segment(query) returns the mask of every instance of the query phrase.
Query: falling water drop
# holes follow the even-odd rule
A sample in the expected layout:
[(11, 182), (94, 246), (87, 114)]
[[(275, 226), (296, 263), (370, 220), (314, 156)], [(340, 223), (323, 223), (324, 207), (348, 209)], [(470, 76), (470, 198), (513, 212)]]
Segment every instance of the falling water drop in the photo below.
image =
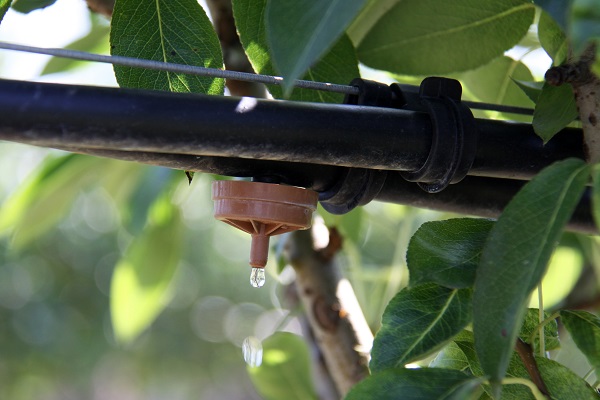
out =
[(264, 268), (259, 268), (253, 267), (251, 270), (250, 281), (251, 285), (256, 288), (261, 287), (265, 284), (265, 273)]
[(242, 346), (244, 360), (248, 366), (253, 367), (258, 367), (262, 364), (263, 349), (261, 341), (257, 338), (253, 336), (249, 336), (244, 339)]

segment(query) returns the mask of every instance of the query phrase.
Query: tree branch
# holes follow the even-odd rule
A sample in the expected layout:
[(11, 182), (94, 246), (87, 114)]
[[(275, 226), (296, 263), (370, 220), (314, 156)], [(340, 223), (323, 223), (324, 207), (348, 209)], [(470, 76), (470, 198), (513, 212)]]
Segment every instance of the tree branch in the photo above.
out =
[(110, 19), (112, 16), (115, 0), (86, 0), (88, 7), (91, 11), (96, 13), (101, 14)]
[(596, 51), (596, 45), (592, 43), (584, 52), (578, 61), (551, 68), (546, 73), (545, 77), (547, 82), (552, 85), (558, 86), (568, 82), (572, 85), (580, 119), (582, 123), (587, 162), (596, 163), (600, 162), (600, 79), (591, 71), (591, 67), (594, 63)]
[[(221, 44), (225, 66), (227, 70), (253, 73), (254, 71), (250, 63), (240, 42), (235, 25), (232, 8), (231, 0), (206, 0), (215, 28)], [(226, 82), (227, 87), (233, 96), (265, 97), (266, 93), (264, 85), (255, 83), (237, 81), (228, 79)]]
[(518, 337), (516, 344), (516, 350), (522, 361), (532, 381), (537, 387), (539, 391), (548, 397), (550, 396), (549, 392), (542, 377), (537, 365), (533, 352), (532, 347), (519, 338)]
[(290, 263), (296, 271), (296, 285), (309, 322), (326, 364), (339, 392), (343, 396), (357, 383), (369, 374), (368, 366), (369, 354), (372, 344), (373, 336), (359, 306), (353, 291), (348, 281), (342, 277), (339, 265), (335, 256), (341, 247), (342, 239), (337, 230), (331, 229), (329, 235), (329, 243), (326, 248), (316, 249), (310, 231), (299, 231), (294, 233), (287, 244), (287, 252)]

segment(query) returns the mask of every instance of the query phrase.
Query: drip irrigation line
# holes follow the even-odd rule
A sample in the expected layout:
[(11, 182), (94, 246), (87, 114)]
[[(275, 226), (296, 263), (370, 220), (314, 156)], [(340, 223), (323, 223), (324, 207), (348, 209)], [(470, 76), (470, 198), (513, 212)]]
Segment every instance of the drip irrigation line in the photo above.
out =
[[(44, 48), (22, 45), (0, 41), (0, 49), (47, 55), (64, 58), (126, 66), (194, 75), (237, 80), (242, 81), (276, 85), (282, 85), (284, 81), (282, 77), (265, 75), (179, 64), (121, 56), (111, 56), (67, 49), (53, 48)], [(354, 86), (303, 80), (296, 80), (293, 86), (299, 88), (339, 93), (350, 95), (360, 95), (359, 87)], [(464, 104), (473, 109), (502, 112), (514, 114), (533, 115), (533, 110), (527, 108), (468, 101), (463, 101)], [(412, 93), (418, 93), (418, 86), (400, 85), (402, 89)]]
[[(242, 81), (276, 85), (282, 85), (284, 81), (282, 77), (271, 76), (258, 74), (179, 64), (121, 56), (109, 56), (67, 49), (51, 48), (43, 48), (4, 42), (0, 42), (0, 49), (47, 55), (58, 57), (132, 67), (137, 68), (141, 68), (193, 75), (237, 80)], [(294, 86), (298, 88), (308, 89), (354, 95), (359, 95), (359, 88), (354, 86), (336, 84), (303, 80), (295, 80)]]

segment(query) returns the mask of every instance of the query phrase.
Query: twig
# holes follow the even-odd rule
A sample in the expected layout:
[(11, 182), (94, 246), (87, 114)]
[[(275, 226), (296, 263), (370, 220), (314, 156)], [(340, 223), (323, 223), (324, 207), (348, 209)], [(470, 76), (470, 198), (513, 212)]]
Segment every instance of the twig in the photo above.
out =
[[(544, 326), (540, 325), (544, 322), (545, 318), (543, 298), (542, 282), (540, 281), (538, 288), (538, 319), (539, 341), (539, 352), (541, 357), (546, 357), (545, 342), (545, 337)], [(532, 340), (530, 343), (534, 343)]]
[(315, 249), (310, 231), (294, 232), (286, 246), (290, 263), (295, 269), (297, 276), (296, 281), (297, 289), (316, 340), (320, 347), (326, 364), (340, 394), (344, 396), (350, 388), (368, 375), (369, 352), (372, 344), (373, 336), (364, 317), (348, 281), (342, 278), (339, 265), (335, 256), (341, 245), (341, 237), (336, 230), (331, 229), (328, 247), (319, 250)]
[(110, 19), (112, 16), (115, 0), (86, 0), (88, 7), (91, 11), (96, 13), (101, 14)]
[(541, 393), (549, 397), (549, 392), (542, 377), (537, 365), (533, 352), (532, 347), (519, 338), (518, 337), (516, 344), (516, 350), (522, 361), (532, 381), (536, 386)]
[[(206, 2), (213, 20), (213, 23), (221, 44), (225, 66), (227, 70), (250, 73), (254, 72), (242, 46), (238, 36), (234, 20), (231, 0), (207, 0)], [(256, 83), (227, 79), (226, 84), (231, 94), (235, 96), (265, 97), (266, 93), (264, 85)]]
[(594, 62), (596, 53), (596, 45), (592, 43), (583, 53), (578, 61), (551, 68), (547, 71), (545, 76), (546, 80), (549, 84), (558, 86), (568, 82), (572, 85), (579, 114), (584, 134), (584, 141), (588, 162), (592, 163), (596, 163), (600, 162), (600, 79), (591, 71), (591, 67)]

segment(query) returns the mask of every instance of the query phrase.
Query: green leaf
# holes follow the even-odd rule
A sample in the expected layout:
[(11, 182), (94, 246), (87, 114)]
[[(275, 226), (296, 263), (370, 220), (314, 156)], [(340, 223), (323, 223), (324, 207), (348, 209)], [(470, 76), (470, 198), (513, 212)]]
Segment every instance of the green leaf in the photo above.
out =
[(566, 223), (569, 219), (583, 192), (589, 176), (588, 166), (580, 159), (568, 159), (556, 163), (542, 170), (535, 178), (525, 185), (506, 207), (491, 231), (477, 272), (473, 302), (473, 326), (478, 357), (486, 374), (490, 376), (492, 383), (498, 385), (504, 376), (525, 311), (525, 306), (530, 294), (540, 281), (545, 271), (549, 259)]
[(311, 379), (310, 370), (310, 359), (308, 347), (302, 338), (294, 334), (283, 332), (277, 332), (263, 342), (263, 361), (259, 367), (246, 367), (251, 379), (257, 391), (264, 400), (296, 399), (301, 400), (318, 398)]
[[(112, 17), (110, 38), (112, 55), (118, 55), (158, 61), (215, 68), (223, 68), (223, 63), (219, 41), (211, 24), (203, 9), (196, 0), (117, 0)], [(212, 94), (222, 94), (224, 90), (224, 79), (194, 76), (170, 72), (134, 68), (114, 65), (116, 78), (120, 86), (147, 89), (164, 90), (176, 92), (196, 92)]]
[(475, 280), (475, 272), (478, 265), (482, 249), (494, 222), (490, 220), (465, 218), (459, 218), (442, 221), (425, 222), (417, 231), (410, 240), (407, 252), (407, 263), (410, 274), (410, 287), (426, 283), (434, 283), (451, 288), (460, 288), (471, 287)]
[(535, 109), (532, 122), (535, 133), (547, 143), (553, 136), (565, 127), (576, 118), (578, 114), (572, 89), (571, 84), (564, 84), (560, 86), (553, 86), (545, 83), (539, 96)]
[[(534, 354), (538, 354), (539, 350), (539, 334), (537, 334), (539, 322), (539, 310), (535, 308), (530, 308), (526, 312), (521, 329), (518, 336), (527, 344), (533, 345)], [(560, 347), (560, 343), (558, 335), (558, 325), (555, 319), (544, 326), (545, 349), (546, 351), (558, 349)], [(532, 343), (530, 339), (534, 331), (536, 334)], [(550, 314), (546, 312), (544, 314), (545, 318), (549, 318)]]
[(99, 178), (99, 170), (103, 173), (111, 173), (104, 160), (99, 158), (77, 155), (69, 155), (58, 158), (49, 158), (38, 171), (28, 178), (28, 182), (22, 186), (5, 202), (0, 210), (0, 234), (12, 234), (11, 244), (16, 250), (20, 250), (51, 229), (66, 215), (77, 196), (85, 189), (96, 183)]
[[(437, 366), (445, 364), (452, 365), (454, 359), (454, 365), (469, 369), (467, 372), (476, 376), (483, 376), (484, 374), (477, 358), (474, 342), (473, 333), (468, 331), (463, 331), (453, 339), (453, 340), (436, 358), (434, 362)], [(522, 385), (511, 384), (503, 385), (501, 400), (535, 400), (529, 389)], [(553, 394), (561, 392), (561, 379), (555, 379), (553, 370), (557, 363), (548, 364), (537, 360), (539, 366), (545, 381)], [(506, 375), (508, 377), (530, 379), (528, 372), (517, 353), (513, 351), (510, 360)], [(580, 377), (574, 377), (574, 373), (570, 372), (563, 375), (569, 379), (578, 380), (573, 384), (578, 387), (576, 393), (583, 393), (578, 389), (583, 389), (585, 393), (589, 393), (585, 387), (586, 385)], [(485, 384), (484, 388), (489, 396), (483, 398), (491, 398), (491, 390), (489, 386)], [(567, 369), (561, 365), (557, 374), (562, 372)], [(563, 399), (563, 397), (554, 396), (553, 398), (559, 399)], [(448, 348), (450, 353), (445, 355)]]
[(470, 361), (465, 353), (454, 340), (452, 341), (441, 350), (432, 361), (429, 365), (429, 367), (453, 369), (461, 371), (470, 370)]
[(450, 289), (431, 284), (425, 284), (418, 286), (404, 289), (391, 300), (383, 314), (381, 328), (375, 338), (371, 356), (370, 369), (374, 372), (393, 367), (399, 367), (416, 360), (421, 359), (444, 346), (471, 321), (471, 289)]
[(406, 0), (398, 3), (384, 16), (378, 22), (358, 46), (359, 60), (370, 67), (407, 75), (444, 74), (463, 71), (481, 66), (502, 55), (504, 51), (514, 46), (526, 33), (533, 20), (535, 12), (533, 4), (526, 0), (482, 0), (475, 2), (468, 0), (456, 0), (449, 2), (441, 2), (437, 0)]
[(145, 229), (133, 242), (115, 268), (111, 283), (110, 309), (115, 337), (118, 342), (126, 344), (131, 342), (151, 324), (168, 303), (172, 296), (170, 288), (180, 256), (183, 236), (183, 226), (178, 208), (171, 203), (167, 192), (154, 203), (149, 213), (148, 221)]
[(600, 229), (600, 164), (596, 164), (592, 170), (593, 187), (592, 196), (592, 214), (597, 227)]
[[(90, 17), (92, 25), (88, 34), (66, 46), (65, 49), (84, 51), (96, 53), (102, 53), (105, 48), (108, 49), (108, 41), (110, 26), (102, 21), (100, 16), (91, 12)], [(80, 61), (72, 59), (57, 57), (52, 57), (39, 75), (44, 75), (71, 70), (83, 66), (87, 65), (84, 61)]]
[[(551, 395), (552, 399), (569, 400), (598, 400), (598, 394), (587, 382), (576, 374), (571, 370), (563, 365), (553, 360), (541, 357), (536, 357), (536, 361), (542, 377)], [(530, 378), (527, 375), (522, 377)]]
[(284, 79), (284, 91), (286, 95), (290, 93), (295, 79), (301, 76), (336, 43), (350, 23), (358, 14), (367, 0), (333, 0), (329, 1), (313, 0), (298, 1), (294, 0), (268, 0), (265, 14), (266, 34), (273, 63)]
[(15, 0), (12, 5), (12, 8), (16, 11), (26, 14), (32, 11), (50, 6), (54, 4), (57, 0)]
[(514, 79), (529, 81), (533, 80), (533, 76), (527, 66), (521, 62), (506, 56), (502, 56), (483, 66), (474, 70), (460, 75), (460, 79), (467, 87), (470, 93), (474, 95), (479, 101), (495, 104), (502, 104), (516, 106), (529, 107), (533, 106), (530, 100), (512, 81)]
[(593, 41), (597, 43), (600, 39), (600, 9), (596, 0), (572, 0), (570, 27), (570, 37), (575, 53), (578, 54), (584, 51), (587, 46)]
[(0, 20), (1, 22), (3, 18), (7, 11), (10, 7), (11, 3), (12, 0), (0, 0)]
[(541, 45), (554, 62), (554, 65), (558, 65), (566, 59), (568, 52), (568, 44), (564, 32), (554, 19), (546, 12), (542, 11), (540, 17), (538, 25), (538, 37)]
[(425, 399), (432, 400), (452, 399), (452, 395), (464, 384), (474, 379), (461, 372), (452, 369), (430, 368), (414, 369), (392, 368), (371, 375), (354, 386), (346, 396), (344, 400), (362, 400), (366, 399), (391, 400), (401, 399), (406, 400), (421, 400)]
[(571, 11), (570, 9), (574, 0), (534, 0), (534, 3), (540, 7), (549, 14), (564, 31), (566, 31)]
[(532, 102), (537, 103), (538, 100), (545, 82), (541, 81), (540, 82), (532, 81), (528, 81), (514, 80), (515, 84), (529, 97)]
[(560, 312), (561, 321), (569, 332), (575, 343), (585, 356), (591, 365), (596, 369), (597, 373), (600, 372), (600, 318), (586, 311), (580, 311), (564, 310)]
[(487, 380), (484, 378), (474, 378), (464, 382), (453, 389), (450, 392), (443, 400), (475, 400), (479, 399), (484, 392), (482, 386), (482, 384)]
[(358, 46), (362, 40), (378, 21), (395, 5), (402, 0), (368, 0), (366, 4), (358, 16), (354, 20), (348, 28), (346, 32), (356, 47)]
[[(264, 16), (267, 0), (233, 0), (233, 12), (241, 42), (250, 61), (255, 71), (260, 74), (271, 75), (277, 75), (272, 63), (267, 42)], [(353, 79), (359, 77), (358, 64), (354, 48), (346, 35), (342, 35), (340, 38), (318, 63), (308, 69), (301, 79), (342, 84), (348, 84)], [(343, 95), (334, 93), (303, 89), (295, 89), (288, 98), (290, 100), (316, 102), (339, 103), (343, 102)], [(284, 98), (283, 91), (280, 86), (268, 85), (269, 92), (276, 98)]]

